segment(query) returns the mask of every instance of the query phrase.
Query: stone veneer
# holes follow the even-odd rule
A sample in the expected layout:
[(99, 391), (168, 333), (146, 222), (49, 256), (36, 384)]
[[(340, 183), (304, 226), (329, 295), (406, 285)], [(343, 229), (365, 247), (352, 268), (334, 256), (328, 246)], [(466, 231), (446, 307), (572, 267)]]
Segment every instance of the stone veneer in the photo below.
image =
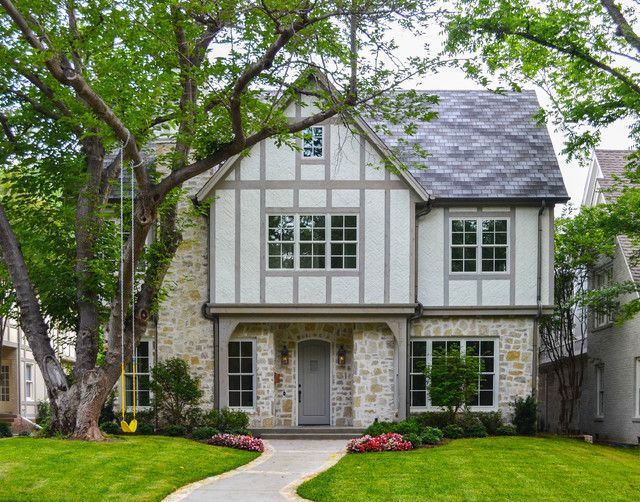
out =
[(514, 317), (465, 317), (457, 318), (450, 317), (446, 318), (424, 318), (414, 323), (412, 337), (487, 338), (495, 338), (498, 342), (499, 363), (498, 408), (505, 418), (509, 418), (512, 412), (510, 405), (516, 397), (525, 397), (531, 394), (533, 381), (533, 322), (532, 318)]
[(354, 412), (353, 425), (357, 427), (366, 427), (377, 419), (381, 421), (390, 421), (396, 419), (398, 411), (396, 389), (395, 339), (389, 328), (383, 324), (357, 324), (353, 333), (353, 406)]
[[(189, 223), (183, 231), (183, 241), (179, 247), (165, 278), (164, 284), (167, 294), (159, 309), (157, 331), (157, 352), (159, 361), (178, 356), (188, 362), (191, 373), (201, 379), (201, 387), (204, 393), (202, 404), (204, 408), (213, 406), (214, 373), (213, 352), (213, 326), (211, 321), (205, 319), (200, 312), (202, 304), (208, 302), (208, 227), (206, 218), (197, 216), (189, 216)], [(208, 172), (188, 181), (184, 187), (190, 196), (212, 175)], [(183, 217), (190, 210), (191, 200), (185, 199), (179, 204), (179, 211)]]
[[(330, 358), (331, 426), (349, 426), (353, 424), (352, 393), (352, 383), (353, 347), (352, 340), (353, 324), (293, 323), (275, 324), (240, 324), (230, 339), (253, 339), (256, 343), (256, 401), (254, 411), (249, 412), (252, 427), (294, 426), (297, 422), (297, 344), (301, 341), (311, 339), (325, 340), (331, 343)], [(343, 345), (347, 352), (347, 360), (344, 366), (337, 365), (336, 359), (337, 349)], [(280, 362), (280, 352), (284, 345), (289, 349), (289, 365), (283, 366)], [(274, 373), (282, 374), (282, 380), (276, 385), (274, 381)]]

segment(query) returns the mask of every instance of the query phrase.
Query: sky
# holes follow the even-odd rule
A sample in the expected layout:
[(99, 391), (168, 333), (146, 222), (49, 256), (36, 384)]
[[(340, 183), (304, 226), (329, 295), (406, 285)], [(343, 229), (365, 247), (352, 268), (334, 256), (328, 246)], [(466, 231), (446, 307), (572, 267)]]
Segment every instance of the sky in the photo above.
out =
[[(580, 165), (577, 161), (568, 162), (567, 158), (561, 154), (565, 138), (562, 132), (555, 130), (553, 124), (547, 125), (568, 193), (571, 198), (570, 203), (576, 206), (580, 205), (589, 167), (588, 165)], [(483, 89), (480, 85), (468, 78), (461, 69), (454, 68), (444, 68), (438, 73), (421, 81), (411, 81), (402, 87), (426, 90), (435, 90), (450, 89), (454, 90), (469, 89)], [(618, 122), (601, 131), (601, 142), (598, 148), (605, 149), (628, 149), (633, 145), (628, 136), (628, 123)], [(419, 53), (423, 55), (427, 53), (425, 49), (421, 50), (420, 46), (425, 42), (406, 35), (401, 28), (391, 29), (390, 34), (398, 46), (398, 54), (405, 57)], [(535, 90), (542, 108), (551, 109), (549, 97), (541, 90), (532, 85), (522, 87)], [(429, 44), (432, 49), (438, 49), (442, 42), (444, 37), (442, 33), (436, 34), (437, 28), (429, 34)], [(561, 208), (555, 213), (560, 214)]]

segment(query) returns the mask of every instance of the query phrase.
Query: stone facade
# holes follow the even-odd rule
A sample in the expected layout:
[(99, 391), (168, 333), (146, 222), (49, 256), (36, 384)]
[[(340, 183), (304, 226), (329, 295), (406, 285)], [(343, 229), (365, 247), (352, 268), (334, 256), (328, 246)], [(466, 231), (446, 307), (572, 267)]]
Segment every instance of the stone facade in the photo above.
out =
[[(331, 425), (338, 426), (349, 426), (353, 424), (352, 394), (353, 390), (353, 337), (354, 327), (350, 324), (298, 323), (276, 324), (240, 324), (232, 336), (230, 340), (247, 339), (256, 340), (256, 401), (254, 410), (249, 412), (252, 427), (294, 426), (297, 422), (297, 367), (298, 343), (303, 340), (318, 339), (330, 342), (330, 389), (331, 401), (330, 405)], [(344, 347), (347, 353), (346, 365), (342, 366), (337, 364), (335, 356), (340, 345)], [(285, 366), (281, 365), (280, 354), (284, 345), (289, 350), (289, 364)], [(274, 373), (281, 374), (281, 381), (276, 384), (274, 380)]]
[(533, 330), (534, 326), (533, 319), (520, 317), (446, 317), (444, 318), (424, 318), (414, 323), (412, 335), (415, 338), (423, 337), (478, 338), (492, 338), (498, 341), (498, 408), (506, 419), (512, 414), (510, 405), (516, 397), (525, 397), (531, 394), (533, 387), (533, 343), (534, 337)]
[[(201, 304), (208, 302), (208, 223), (205, 217), (190, 216), (188, 225), (183, 231), (183, 241), (179, 247), (165, 278), (164, 284), (167, 294), (159, 309), (157, 329), (157, 356), (160, 361), (175, 357), (180, 357), (189, 363), (192, 375), (199, 377), (204, 394), (203, 407), (210, 407), (213, 403), (214, 376), (213, 341), (213, 324), (201, 315)], [(184, 187), (190, 195), (194, 193), (211, 175), (207, 173), (190, 180)], [(178, 208), (184, 216), (190, 210), (191, 200), (184, 200)]]
[(390, 421), (396, 419), (398, 410), (396, 391), (396, 362), (395, 341), (393, 335), (387, 326), (383, 324), (357, 324), (353, 336), (353, 358), (354, 362), (353, 393), (353, 402), (354, 414), (353, 425), (359, 427), (366, 427), (376, 420), (382, 421)]

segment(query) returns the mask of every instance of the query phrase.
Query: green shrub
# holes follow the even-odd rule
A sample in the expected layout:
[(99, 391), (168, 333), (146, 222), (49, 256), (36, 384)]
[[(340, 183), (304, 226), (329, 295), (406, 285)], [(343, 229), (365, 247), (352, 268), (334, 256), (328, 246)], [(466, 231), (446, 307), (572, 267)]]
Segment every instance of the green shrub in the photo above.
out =
[(191, 435), (194, 439), (199, 440), (203, 440), (208, 439), (215, 435), (219, 433), (219, 431), (211, 427), (204, 426), (202, 427), (197, 427), (193, 429)]
[(36, 416), (36, 423), (42, 427), (48, 429), (50, 425), (51, 421), (51, 409), (49, 401), (40, 401), (37, 403)]
[(407, 441), (411, 443), (414, 448), (419, 447), (422, 443), (422, 438), (418, 434), (412, 433), (407, 433), (402, 436), (404, 441)]
[(187, 429), (184, 425), (173, 424), (167, 426), (163, 428), (162, 432), (164, 435), (178, 437), (183, 437), (187, 435)]
[(419, 425), (421, 429), (425, 429), (427, 427), (436, 427), (443, 430), (446, 426), (451, 424), (451, 417), (449, 413), (441, 411), (435, 412), (427, 412), (411, 416)]
[(499, 410), (495, 412), (481, 412), (475, 413), (475, 417), (476, 415), (482, 423), (486, 430), (489, 435), (497, 435), (498, 428), (504, 425), (502, 414)]
[(151, 435), (155, 433), (155, 428), (153, 424), (145, 421), (138, 421), (138, 424), (136, 433), (142, 435)]
[(7, 437), (12, 437), (12, 432), (8, 424), (4, 422), (0, 422), (0, 438)]
[(411, 434), (420, 435), (422, 427), (420, 425), (414, 418), (409, 418), (407, 419), (393, 424), (394, 428), (389, 432), (395, 432), (404, 435)]
[(156, 364), (152, 370), (151, 388), (154, 394), (159, 414), (163, 422), (169, 425), (185, 425), (185, 413), (190, 407), (198, 405), (203, 394), (200, 388), (200, 379), (190, 376), (187, 362), (179, 358), (171, 358)]
[(209, 427), (215, 429), (221, 433), (238, 434), (246, 434), (249, 421), (249, 417), (247, 413), (239, 410), (230, 410), (225, 408), (221, 410), (211, 410), (203, 415), (202, 426)]
[(445, 437), (451, 439), (456, 439), (464, 437), (464, 432), (463, 428), (459, 425), (455, 424), (450, 424), (446, 426), (442, 430)]
[(365, 429), (363, 433), (365, 435), (369, 435), (373, 437), (378, 436), (385, 433), (392, 432), (396, 432), (397, 423), (393, 422), (375, 422)]
[(443, 432), (441, 429), (434, 427), (426, 427), (423, 432), (421, 436), (421, 444), (435, 445), (441, 442), (443, 438)]
[(118, 424), (114, 422), (102, 422), (99, 426), (102, 431), (107, 434), (119, 434), (122, 432), (119, 424)]
[(512, 425), (505, 424), (497, 428), (496, 434), (499, 436), (513, 436), (517, 434), (517, 432), (516, 428)]
[(533, 435), (536, 431), (538, 404), (533, 396), (529, 396), (526, 398), (516, 398), (511, 406), (514, 410), (512, 421), (519, 435)]
[(462, 428), (464, 432), (464, 437), (485, 437), (488, 435), (485, 427), (478, 416), (470, 412), (466, 412), (461, 414), (458, 418), (458, 423)]

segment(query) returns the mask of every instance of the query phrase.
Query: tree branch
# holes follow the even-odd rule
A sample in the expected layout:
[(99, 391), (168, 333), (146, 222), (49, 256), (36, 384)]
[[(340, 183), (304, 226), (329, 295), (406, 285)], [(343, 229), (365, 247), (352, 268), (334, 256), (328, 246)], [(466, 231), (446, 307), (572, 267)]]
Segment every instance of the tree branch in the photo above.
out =
[(616, 33), (619, 36), (623, 37), (636, 51), (640, 52), (640, 37), (635, 32), (632, 27), (624, 16), (619, 6), (612, 0), (600, 0), (602, 5), (604, 6), (617, 28)]

